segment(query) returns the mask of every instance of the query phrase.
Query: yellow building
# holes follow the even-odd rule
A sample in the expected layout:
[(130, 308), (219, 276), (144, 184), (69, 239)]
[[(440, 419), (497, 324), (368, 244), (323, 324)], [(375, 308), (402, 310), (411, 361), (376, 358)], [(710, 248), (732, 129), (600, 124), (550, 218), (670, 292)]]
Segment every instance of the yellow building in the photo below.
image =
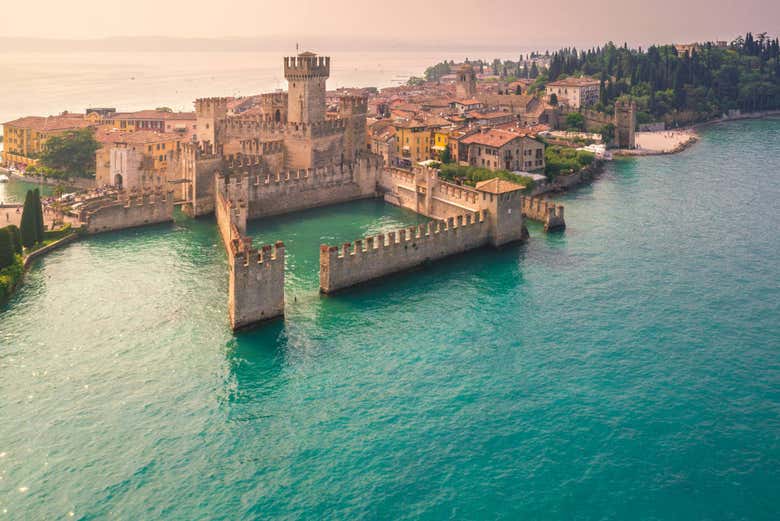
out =
[(98, 122), (96, 116), (88, 117), (82, 114), (72, 114), (64, 113), (57, 116), (40, 117), (36, 116), (26, 117), (3, 123), (4, 149), (2, 155), (2, 163), (7, 166), (13, 166), (21, 169), (37, 164), (39, 156), (44, 149), (46, 141), (52, 136), (62, 134), (66, 132), (96, 126)]
[[(435, 148), (447, 142), (446, 134), (442, 129), (450, 123), (440, 118), (430, 118), (425, 120), (421, 119), (397, 120), (393, 124), (396, 130), (397, 142), (397, 156), (415, 162), (424, 161), (430, 159), (438, 159), (439, 149)], [(437, 133), (438, 135), (438, 146), (437, 143)]]
[(449, 146), (449, 141), (450, 129), (443, 128), (439, 128), (434, 130), (434, 136), (433, 149), (434, 153), (438, 156)]

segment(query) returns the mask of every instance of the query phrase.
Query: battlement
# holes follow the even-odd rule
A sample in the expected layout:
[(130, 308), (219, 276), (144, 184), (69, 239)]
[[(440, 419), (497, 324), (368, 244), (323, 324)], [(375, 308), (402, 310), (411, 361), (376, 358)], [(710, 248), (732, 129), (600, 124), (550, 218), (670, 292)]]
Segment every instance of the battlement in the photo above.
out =
[(284, 142), (280, 139), (271, 141), (263, 140), (256, 138), (246, 139), (240, 141), (242, 152), (242, 154), (255, 155), (261, 156), (273, 154), (284, 153)]
[(273, 106), (286, 105), (288, 100), (288, 92), (273, 92), (271, 93), (264, 93), (260, 95), (260, 102), (261, 106)]
[(243, 236), (238, 240), (236, 240), (235, 254), (233, 259), (234, 267), (238, 269), (262, 269), (263, 265), (268, 268), (272, 263), (284, 263), (285, 249), (285, 244), (281, 241), (277, 241), (273, 246), (269, 244), (263, 245), (258, 248), (252, 248), (252, 238)]
[(523, 215), (530, 219), (543, 222), (545, 226), (546, 231), (565, 228), (564, 210), (564, 206), (555, 204), (554, 202), (540, 198), (526, 197), (522, 197), (522, 204), (521, 206)]
[(258, 134), (274, 134), (283, 135), (287, 128), (287, 123), (283, 121), (277, 121), (271, 117), (251, 116), (253, 117), (242, 116), (226, 118), (221, 124), (229, 136), (254, 136)]
[(214, 159), (220, 156), (220, 148), (208, 141), (201, 141), (196, 143), (188, 142), (184, 142), (179, 145), (179, 152), (185, 157), (192, 159)]
[(170, 221), (173, 219), (174, 196), (172, 191), (166, 191), (160, 188), (136, 192), (122, 192), (113, 198), (99, 198), (86, 202), (79, 213), (79, 218), (88, 234), (116, 230)]
[(367, 96), (351, 95), (340, 96), (340, 112), (346, 115), (353, 115), (366, 114), (368, 110), (368, 100)]
[(214, 114), (225, 113), (227, 110), (227, 105), (231, 98), (225, 97), (212, 97), (208, 98), (199, 98), (194, 101), (197, 114), (207, 114), (205, 113)]
[(318, 56), (313, 53), (302, 53), (297, 56), (287, 57), (284, 58), (284, 72), (285, 78), (289, 81), (297, 81), (315, 78), (328, 78), (330, 70), (330, 57), (324, 56)]
[(487, 211), (482, 210), (406, 228), (368, 237), (338, 246), (320, 245), (320, 288), (322, 293), (331, 293), (335, 291), (417, 266), (444, 257), (487, 245), (490, 241), (491, 231)]

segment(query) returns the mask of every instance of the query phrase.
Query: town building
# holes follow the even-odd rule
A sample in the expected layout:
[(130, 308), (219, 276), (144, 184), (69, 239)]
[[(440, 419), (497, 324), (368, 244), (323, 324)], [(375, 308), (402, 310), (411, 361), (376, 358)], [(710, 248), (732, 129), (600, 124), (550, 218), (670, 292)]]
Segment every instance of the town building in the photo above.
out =
[(548, 83), (546, 87), (546, 92), (548, 99), (555, 93), (559, 104), (577, 109), (598, 103), (599, 99), (600, 81), (592, 78), (582, 77), (579, 78), (571, 77)]
[(96, 186), (100, 187), (109, 185), (130, 190), (154, 189), (166, 186), (172, 175), (171, 161), (179, 146), (186, 139), (179, 133), (172, 132), (164, 133), (146, 130), (129, 131), (103, 130), (96, 132), (96, 138), (103, 146), (96, 153)]
[(134, 112), (114, 113), (102, 118), (101, 125), (126, 131), (141, 130), (147, 130), (159, 132), (170, 132), (191, 133), (195, 132), (197, 119), (195, 112), (173, 112), (165, 110), (143, 110)]
[(3, 136), (4, 144), (2, 156), (2, 163), (7, 166), (11, 166), (22, 169), (31, 166), (37, 165), (39, 156), (44, 149), (47, 140), (52, 136), (64, 134), (68, 132), (97, 126), (101, 117), (97, 113), (79, 114), (65, 112), (59, 115), (44, 117), (30, 116), (3, 123)]
[(525, 135), (511, 131), (492, 128), (485, 128), (467, 135), (459, 139), (461, 153), (458, 158), (460, 163), (492, 170), (523, 171), (532, 171), (544, 168), (544, 144)]

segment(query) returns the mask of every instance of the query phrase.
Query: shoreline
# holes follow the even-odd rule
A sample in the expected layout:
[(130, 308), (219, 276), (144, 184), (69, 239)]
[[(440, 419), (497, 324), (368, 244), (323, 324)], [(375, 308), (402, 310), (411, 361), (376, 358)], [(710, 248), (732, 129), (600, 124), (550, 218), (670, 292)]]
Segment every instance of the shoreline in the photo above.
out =
[(29, 176), (21, 174), (15, 171), (12, 171), (4, 167), (0, 167), (0, 173), (7, 175), (10, 179), (35, 184), (51, 186), (60, 186), (64, 188), (79, 190), (88, 190), (94, 187), (94, 180), (88, 179), (78, 179), (70, 178), (67, 180), (55, 180), (49, 179), (43, 176)]
[(677, 154), (686, 150), (699, 141), (700, 137), (696, 131), (711, 126), (731, 122), (745, 120), (755, 120), (776, 117), (780, 117), (780, 110), (769, 110), (716, 118), (671, 131), (653, 131), (652, 134), (659, 134), (665, 132), (682, 132), (688, 134), (688, 138), (668, 150), (663, 150), (643, 148), (637, 149), (621, 149), (613, 150), (612, 155), (620, 157), (639, 157)]

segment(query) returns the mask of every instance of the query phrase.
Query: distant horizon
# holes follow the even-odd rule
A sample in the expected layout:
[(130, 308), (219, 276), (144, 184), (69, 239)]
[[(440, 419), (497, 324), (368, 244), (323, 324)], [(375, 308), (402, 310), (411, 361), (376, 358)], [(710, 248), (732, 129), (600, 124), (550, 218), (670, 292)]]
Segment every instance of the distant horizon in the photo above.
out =
[(553, 51), (567, 47), (586, 49), (602, 46), (610, 41), (619, 46), (626, 44), (633, 48), (646, 48), (652, 45), (661, 45), (723, 41), (730, 41), (751, 31), (747, 30), (733, 35), (714, 35), (708, 38), (684, 38), (672, 41), (622, 41), (605, 36), (603, 41), (593, 42), (580, 41), (542, 42), (535, 43), (519, 41), (510, 43), (488, 42), (477, 38), (471, 41), (447, 42), (426, 40), (412, 41), (365, 37), (354, 39), (326, 36), (310, 36), (299, 41), (289, 37), (268, 36), (264, 37), (232, 36), (209, 37), (152, 35), (141, 37), (123, 35), (79, 38), (69, 37), (22, 37), (0, 36), (0, 52), (70, 52), (74, 51), (95, 52), (244, 52), (283, 51), (292, 55), (297, 45), (299, 50), (328, 51), (395, 51), (404, 52), (427, 51), (466, 52), (495, 51), (510, 52), (515, 51), (523, 53)]

